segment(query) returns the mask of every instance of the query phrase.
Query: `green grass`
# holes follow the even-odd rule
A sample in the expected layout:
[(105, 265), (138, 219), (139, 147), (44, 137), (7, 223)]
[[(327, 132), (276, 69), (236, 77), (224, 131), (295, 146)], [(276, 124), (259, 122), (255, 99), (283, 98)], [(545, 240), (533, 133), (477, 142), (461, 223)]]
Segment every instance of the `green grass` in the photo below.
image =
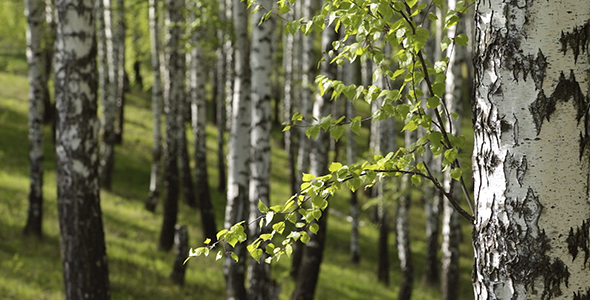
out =
[[(143, 202), (148, 192), (151, 155), (152, 119), (149, 93), (129, 94), (127, 105), (124, 144), (116, 148), (116, 162), (112, 192), (102, 191), (101, 196), (113, 299), (224, 299), (224, 282), (222, 272), (222, 263), (211, 258), (196, 258), (189, 262), (185, 287), (179, 288), (168, 279), (174, 259), (174, 253), (162, 253), (155, 249), (161, 223), (161, 206), (155, 215), (143, 210)], [(0, 225), (0, 293), (2, 299), (64, 299), (61, 269), (56, 202), (55, 158), (48, 128), (45, 133), (44, 239), (40, 240), (23, 236), (22, 232), (26, 219), (28, 190), (27, 81), (24, 75), (0, 73), (0, 80), (3, 84), (0, 94)], [(393, 233), (390, 238), (392, 263), (390, 288), (376, 282), (377, 244), (378, 228), (366, 220), (366, 212), (361, 230), (362, 261), (358, 267), (349, 263), (348, 252), (349, 222), (335, 215), (330, 215), (327, 246), (321, 271), (316, 299), (376, 299), (395, 298), (400, 275), (396, 254)], [(422, 284), (425, 243), (422, 204), (416, 199), (411, 212), (412, 247), (416, 269), (414, 299), (440, 299), (437, 289)], [(286, 200), (289, 195), (285, 154), (280, 148), (280, 129), (273, 131), (272, 202), (277, 203)], [(225, 197), (217, 191), (216, 148), (216, 129), (210, 125), (207, 129), (209, 172), (218, 224), (222, 224)], [(469, 275), (472, 261), (469, 227), (465, 227), (462, 248), (461, 299), (473, 299)], [(191, 247), (202, 246), (199, 213), (181, 204), (178, 223), (189, 225)], [(273, 267), (273, 277), (282, 284), (282, 299), (288, 299), (295, 284), (286, 276), (290, 261), (284, 258)], [(348, 193), (344, 192), (330, 200), (332, 209), (342, 212), (348, 212)]]

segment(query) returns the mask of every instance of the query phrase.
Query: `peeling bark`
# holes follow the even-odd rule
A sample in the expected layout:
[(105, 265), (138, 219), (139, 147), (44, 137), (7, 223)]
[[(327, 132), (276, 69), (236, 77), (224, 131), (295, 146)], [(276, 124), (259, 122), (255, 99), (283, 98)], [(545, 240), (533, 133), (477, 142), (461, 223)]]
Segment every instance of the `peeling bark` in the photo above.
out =
[[(587, 55), (588, 27), (590, 19), (590, 3), (571, 0), (563, 0), (558, 3), (538, 1), (501, 1), (491, 0), (478, 2), (476, 14), (475, 101), (473, 108), (475, 140), (473, 159), (475, 194), (477, 209), (474, 233), (475, 266), (473, 274), (474, 290), (476, 299), (585, 299), (589, 286), (590, 269), (586, 267), (588, 236), (584, 232), (590, 209), (588, 198), (589, 160), (587, 145), (588, 138), (588, 92), (590, 88), (587, 74), (590, 63)], [(576, 260), (580, 250), (585, 253), (585, 258)]]

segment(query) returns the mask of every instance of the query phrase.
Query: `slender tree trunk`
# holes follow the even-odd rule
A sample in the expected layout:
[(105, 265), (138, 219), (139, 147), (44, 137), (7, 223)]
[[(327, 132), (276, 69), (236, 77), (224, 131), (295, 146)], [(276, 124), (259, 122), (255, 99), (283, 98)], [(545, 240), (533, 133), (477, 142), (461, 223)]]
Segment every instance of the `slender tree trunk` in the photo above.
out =
[[(56, 19), (55, 0), (44, 0), (45, 6), (44, 10), (45, 22), (45, 29), (41, 39), (44, 41), (43, 53), (45, 66), (44, 69), (46, 78), (48, 81), (51, 77), (53, 69), (54, 47), (56, 31), (56, 24), (55, 17)], [(48, 87), (43, 97), (43, 123), (47, 124), (51, 123), (53, 128), (53, 142), (55, 142), (55, 102), (52, 103), (49, 91)]]
[[(228, 145), (228, 176), (227, 201), (224, 227), (228, 228), (237, 222), (248, 219), (249, 201), (248, 191), (249, 187), (251, 112), (249, 52), (248, 25), (248, 15), (246, 4), (238, 0), (234, 0), (233, 5), (234, 31), (236, 36), (234, 53), (236, 74), (233, 92), (232, 116), (230, 138)], [(232, 258), (226, 257), (224, 265), (224, 273), (226, 281), (226, 293), (227, 299), (247, 299), (245, 284), (245, 274), (246, 250), (244, 244), (239, 243), (232, 250), (240, 259), (236, 263)]]
[(196, 199), (200, 209), (202, 228), (204, 237), (212, 240), (216, 240), (217, 230), (209, 185), (209, 179), (207, 169), (206, 126), (207, 118), (207, 114), (205, 94), (205, 68), (203, 51), (199, 45), (201, 37), (199, 31), (195, 30), (192, 35), (192, 47), (188, 56), (189, 78), (189, 92), (191, 102), (192, 120), (192, 125), (195, 150), (194, 154), (195, 164), (195, 177)]
[(183, 21), (182, 16), (183, 0), (166, 0), (167, 14), (166, 18), (167, 36), (167, 40), (166, 51), (168, 71), (167, 89), (168, 95), (166, 98), (166, 145), (164, 155), (164, 181), (166, 190), (164, 204), (163, 221), (159, 240), (158, 249), (168, 251), (172, 248), (174, 240), (174, 229), (177, 220), (179, 192), (178, 161), (177, 157), (179, 153), (178, 136), (178, 132), (180, 132), (178, 118), (179, 113), (178, 108), (178, 103), (181, 98), (182, 92), (182, 85), (184, 78), (184, 73), (183, 66), (185, 62), (185, 58), (180, 52), (180, 42), (183, 32), (182, 28), (174, 25)]
[(103, 0), (104, 8), (104, 23), (106, 43), (106, 54), (107, 58), (105, 71), (108, 72), (108, 79), (105, 86), (102, 106), (101, 104), (102, 112), (102, 136), (100, 148), (100, 173), (101, 186), (107, 190), (111, 188), (112, 182), (112, 173), (114, 165), (114, 146), (116, 141), (115, 128), (116, 106), (115, 107), (117, 89), (116, 82), (116, 75), (118, 71), (118, 67), (116, 62), (117, 44), (114, 39), (113, 30), (112, 5), (112, 0)]
[[(282, 101), (283, 105), (282, 116), (283, 122), (290, 122), (293, 111), (293, 89), (294, 85), (293, 78), (293, 70), (296, 63), (296, 58), (298, 55), (295, 51), (295, 35), (288, 34), (284, 39), (283, 50), (283, 93)], [(287, 153), (287, 157), (289, 168), (289, 174), (290, 190), (292, 195), (296, 194), (298, 190), (296, 175), (295, 154), (295, 150), (293, 138), (293, 133), (296, 132), (294, 128), (290, 130), (284, 131), (283, 141), (285, 152)], [(295, 9), (294, 7), (287, 14), (288, 20), (295, 19)]]
[[(357, 192), (352, 190), (350, 197), (351, 234), (350, 239), (350, 254), (351, 262), (359, 265), (361, 256), (360, 245), (359, 219), (360, 211)], [(347, 134), (347, 146), (346, 148), (347, 160), (349, 164), (356, 163), (358, 153), (356, 142), (356, 134), (348, 127)], [(357, 83), (357, 75), (359, 71), (359, 66), (358, 62), (352, 62), (354, 63), (345, 64), (343, 68), (343, 82), (348, 85)], [(355, 117), (355, 108), (353, 102), (345, 98), (345, 112), (348, 119)]]
[[(459, 281), (460, 277), (459, 262), (460, 255), (459, 251), (459, 247), (461, 236), (460, 218), (459, 214), (453, 207), (449, 200), (445, 198), (443, 209), (442, 235), (443, 237), (441, 250), (442, 256), (441, 299), (446, 300), (454, 300), (459, 299)], [(462, 84), (463, 80), (461, 70), (464, 57), (464, 47), (456, 46), (447, 48), (447, 53), (449, 70), (446, 73), (446, 91), (444, 99), (447, 111), (458, 114), (459, 117), (455, 120), (447, 120), (446, 127), (453, 130), (452, 134), (457, 135), (461, 135), (462, 89)], [(456, 199), (461, 199), (461, 194), (460, 187), (455, 180), (451, 178), (449, 170), (444, 173), (444, 184), (445, 190), (450, 191)], [(452, 39), (459, 33), (464, 33), (464, 23), (462, 19), (454, 26), (449, 28), (447, 32), (447, 36)], [(456, 0), (447, 0), (449, 10), (455, 9), (456, 5)]]
[(116, 32), (114, 37), (117, 45), (115, 54), (116, 56), (117, 71), (115, 74), (117, 83), (116, 84), (116, 101), (117, 119), (115, 131), (115, 140), (116, 144), (122, 144), (123, 137), (124, 115), (125, 91), (125, 71), (126, 33), (125, 10), (125, 5), (124, 0), (117, 0), (117, 25), (115, 30)]
[[(221, 29), (218, 29), (217, 36), (222, 43), (217, 52), (217, 98), (215, 102), (216, 104), (216, 123), (218, 131), (217, 138), (217, 153), (218, 187), (218, 191), (225, 192), (226, 186), (226, 172), (224, 146), (225, 145), (224, 134), (227, 128), (226, 125), (227, 113), (225, 104), (227, 95), (226, 93), (228, 89), (227, 84), (227, 79), (229, 75), (227, 64), (227, 58), (228, 56), (226, 44), (231, 42), (225, 40), (229, 39), (226, 32)], [(226, 11), (230, 9), (226, 5), (226, 0), (219, 1), (220, 13), (219, 17), (221, 21), (228, 21), (226, 17)]]
[[(317, 65), (314, 53), (313, 42), (313, 35), (302, 36), (301, 79), (301, 99), (299, 105), (301, 113), (307, 122), (311, 122), (313, 94), (311, 88), (314, 83)], [(301, 173), (307, 173), (309, 168), (310, 148), (310, 142), (305, 133), (305, 128), (301, 128), (299, 132), (299, 144), (297, 158), (297, 165), (298, 175), (295, 187), (301, 186)], [(292, 277), (298, 276), (304, 247), (302, 243), (298, 241), (293, 245), (292, 264), (290, 272)], [(302, 15), (311, 16), (315, 15), (319, 1), (313, 0), (304, 0), (302, 11)]]
[(149, 5), (149, 19), (151, 46), (151, 58), (154, 80), (152, 87), (152, 102), (153, 126), (153, 135), (152, 160), (149, 191), (145, 206), (147, 210), (154, 212), (159, 201), (161, 183), (162, 155), (161, 117), (161, 106), (163, 98), (162, 91), (162, 83), (160, 69), (160, 50), (161, 46), (160, 38), (158, 6), (158, 0), (150, 0)]
[(46, 66), (45, 59), (41, 45), (43, 24), (44, 24), (44, 10), (45, 6), (43, 0), (25, 0), (25, 16), (27, 20), (27, 60), (29, 68), (28, 72), (29, 82), (29, 113), (28, 124), (29, 130), (28, 134), (29, 142), (29, 167), (30, 175), (29, 205), (27, 221), (24, 230), (24, 234), (28, 235), (30, 234), (42, 237), (43, 195), (42, 189), (43, 185), (43, 119), (44, 105), (43, 100), (48, 91), (45, 67)]
[[(409, 227), (410, 191), (410, 180), (408, 176), (403, 176), (401, 185), (402, 195), (399, 199), (399, 203), (397, 207), (396, 216), (396, 238), (398, 253), (398, 257), (402, 274), (402, 278), (399, 286), (398, 295), (398, 300), (407, 300), (411, 299), (414, 279), (414, 269), (410, 244)], [(405, 133), (405, 144), (407, 148), (415, 139), (413, 132), (407, 131)]]
[(588, 198), (589, 179), (588, 126), (588, 93), (590, 86), (587, 76), (590, 64), (587, 45), (590, 38), (590, 2), (569, 0), (558, 1), (514, 2), (493, 0), (477, 2), (476, 20), (474, 73), (475, 95), (473, 113), (475, 139), (474, 144), (473, 163), (476, 211), (473, 236), (474, 240), (475, 265), (473, 273), (475, 299), (590, 299), (589, 241), (590, 205)]
[[(293, 300), (302, 300), (306, 299), (313, 300), (319, 276), (320, 268), (322, 262), (327, 228), (328, 208), (326, 208), (318, 221), (319, 229), (317, 234), (310, 233), (310, 241), (306, 244), (301, 261), (294, 291), (291, 298)], [(310, 155), (310, 173), (319, 176), (328, 172), (328, 153), (330, 146), (330, 135), (326, 132), (321, 132), (317, 139), (312, 144), (312, 149)], [(323, 116), (327, 116), (331, 111), (331, 95), (328, 91), (323, 97), (316, 93), (316, 95), (313, 107), (313, 116), (318, 120)], [(332, 49), (332, 42), (338, 39), (338, 35), (333, 26), (331, 26), (322, 31), (322, 48), (326, 54)], [(321, 72), (329, 78), (336, 78), (337, 74), (337, 68), (335, 64), (329, 64), (330, 59), (326, 56), (326, 60), (322, 65)]]
[(66, 299), (110, 299), (107, 259), (100, 203), (98, 172), (98, 136), (99, 122), (97, 118), (97, 88), (96, 49), (94, 15), (94, 2), (89, 0), (82, 1), (58, 0), (56, 4), (58, 15), (55, 60), (55, 89), (57, 113), (57, 194), (61, 249)]
[[(268, 59), (271, 55), (272, 39), (275, 22), (275, 18), (271, 17), (259, 25), (262, 17), (271, 9), (273, 4), (273, 0), (260, 0), (258, 4), (263, 7), (252, 18), (253, 33), (252, 42), (252, 52), (250, 56), (250, 63), (252, 78), (252, 106), (251, 161), (250, 169), (251, 175), (249, 191), (250, 199), (250, 236), (255, 237), (264, 232), (268, 232), (268, 228), (261, 229), (256, 221), (261, 214), (258, 208), (259, 201), (270, 207), (270, 173), (271, 163), (270, 159), (271, 109), (272, 90), (271, 85), (271, 70), (273, 66), (269, 64)], [(249, 300), (271, 300), (271, 292), (270, 265), (250, 260), (249, 273)]]

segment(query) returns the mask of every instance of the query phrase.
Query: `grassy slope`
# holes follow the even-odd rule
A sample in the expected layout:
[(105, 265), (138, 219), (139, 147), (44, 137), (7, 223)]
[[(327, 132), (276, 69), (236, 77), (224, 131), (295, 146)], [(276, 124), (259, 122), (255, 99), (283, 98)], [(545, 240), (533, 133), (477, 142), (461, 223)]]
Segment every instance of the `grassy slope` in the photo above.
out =
[[(208, 257), (190, 260), (186, 286), (179, 288), (171, 284), (168, 278), (174, 258), (172, 253), (162, 253), (155, 250), (161, 219), (159, 214), (154, 215), (143, 210), (143, 201), (148, 191), (152, 130), (149, 96), (144, 94), (129, 95), (124, 146), (117, 147), (113, 192), (102, 191), (102, 204), (106, 235), (113, 299), (224, 299), (224, 283), (221, 270), (222, 264)], [(21, 236), (26, 217), (28, 189), (27, 126), (27, 77), (0, 73), (0, 139), (0, 249), (0, 293), (3, 299), (63, 299), (58, 227), (56, 210), (55, 157), (48, 137), (45, 144), (45, 174), (44, 239), (40, 241)], [(328, 243), (316, 299), (383, 299), (396, 297), (396, 283), (400, 280), (394, 247), (394, 235), (390, 237), (393, 261), (391, 287), (385, 287), (375, 281), (377, 228), (368, 222), (361, 228), (362, 262), (358, 267), (350, 264), (348, 258), (348, 222), (332, 214), (330, 219)], [(414, 258), (417, 273), (414, 299), (439, 299), (436, 289), (422, 285), (421, 280), (424, 267), (424, 228), (420, 202), (414, 200), (412, 214), (412, 227)], [(272, 196), (276, 204), (288, 197), (285, 155), (278, 147), (279, 133), (276, 132), (273, 148), (273, 167)], [(469, 277), (471, 265), (471, 248), (469, 244), (469, 232), (466, 228), (463, 246), (461, 299), (471, 299), (472, 295)], [(198, 213), (182, 205), (178, 223), (189, 225), (191, 246), (199, 246), (202, 239), (199, 229)], [(294, 283), (287, 277), (288, 260), (284, 259), (273, 267), (275, 278), (282, 284), (283, 292), (281, 299), (288, 299)], [(215, 128), (208, 127), (209, 171), (211, 180), (217, 179), (215, 149)], [(212, 184), (219, 225), (223, 215), (223, 195), (216, 191), (217, 183)], [(330, 201), (333, 208), (342, 212), (347, 212), (347, 193)]]

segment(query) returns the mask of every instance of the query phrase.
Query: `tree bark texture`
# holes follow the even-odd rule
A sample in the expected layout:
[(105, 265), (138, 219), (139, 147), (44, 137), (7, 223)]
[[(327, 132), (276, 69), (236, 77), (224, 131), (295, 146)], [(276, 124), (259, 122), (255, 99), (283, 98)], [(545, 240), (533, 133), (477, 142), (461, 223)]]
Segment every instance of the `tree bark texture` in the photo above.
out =
[(161, 40), (159, 25), (158, 0), (149, 0), (149, 16), (151, 55), (152, 70), (154, 78), (152, 86), (152, 99), (153, 129), (153, 138), (152, 159), (149, 191), (145, 206), (147, 210), (154, 212), (159, 201), (161, 183), (162, 163), (162, 146), (161, 123), (161, 106), (163, 102), (162, 80), (161, 79), (160, 64)]
[(189, 54), (189, 61), (188, 65), (189, 69), (189, 94), (191, 101), (192, 123), (192, 127), (194, 139), (195, 179), (196, 202), (199, 206), (203, 234), (205, 238), (209, 238), (213, 241), (216, 240), (217, 229), (209, 185), (209, 179), (207, 169), (206, 127), (207, 117), (206, 101), (205, 96), (205, 68), (203, 50), (199, 47), (200, 39), (200, 34), (198, 30), (195, 30), (192, 35), (192, 48)]
[(106, 43), (106, 66), (104, 71), (108, 74), (105, 84), (105, 88), (103, 91), (101, 107), (102, 111), (101, 130), (102, 135), (100, 147), (100, 173), (101, 187), (107, 189), (111, 189), (112, 179), (112, 174), (114, 163), (114, 148), (116, 141), (115, 127), (116, 111), (116, 98), (117, 88), (116, 75), (118, 71), (118, 66), (116, 60), (116, 54), (118, 50), (116, 40), (114, 39), (112, 9), (112, 0), (103, 0), (104, 34)]
[(97, 86), (96, 49), (93, 1), (58, 0), (56, 4), (57, 12), (57, 37), (55, 45), (55, 88), (57, 115), (57, 194), (61, 252), (66, 299), (110, 299), (107, 259), (100, 202), (98, 171), (98, 136), (99, 122), (97, 118)]
[[(267, 226), (261, 229), (256, 221), (261, 215), (258, 206), (259, 201), (270, 207), (270, 187), (271, 151), (270, 147), (271, 127), (271, 100), (272, 96), (271, 75), (272, 63), (267, 59), (271, 56), (273, 31), (275, 27), (275, 20), (274, 16), (260, 23), (265, 13), (271, 9), (273, 4), (273, 0), (260, 0), (258, 4), (263, 7), (252, 18), (253, 33), (252, 42), (252, 50), (250, 56), (250, 64), (252, 79), (251, 99), (252, 103), (252, 114), (251, 125), (252, 129), (250, 142), (251, 154), (249, 193), (250, 205), (249, 215), (250, 229), (250, 236), (254, 238), (263, 232), (269, 232)], [(271, 290), (270, 265), (263, 262), (259, 263), (252, 259), (249, 268), (249, 300), (271, 300)]]
[(30, 235), (42, 236), (43, 197), (42, 187), (43, 189), (43, 121), (44, 105), (43, 100), (46, 94), (48, 94), (45, 57), (41, 44), (43, 27), (45, 15), (44, 9), (46, 4), (41, 0), (25, 0), (25, 16), (27, 20), (27, 54), (29, 85), (29, 111), (28, 122), (30, 187), (29, 192), (29, 204), (27, 220), (24, 230), (24, 234)]
[[(227, 116), (226, 105), (227, 89), (226, 85), (228, 76), (227, 59), (226, 39), (228, 39), (227, 33), (222, 29), (218, 29), (217, 32), (218, 39), (224, 43), (217, 49), (217, 99), (215, 100), (216, 106), (216, 125), (218, 130), (217, 139), (217, 158), (218, 162), (217, 166), (218, 172), (218, 191), (224, 193), (226, 188), (226, 172), (224, 147), (225, 145), (224, 134), (226, 131)], [(226, 17), (226, 1), (223, 0), (218, 2), (220, 10), (219, 17), (221, 21), (228, 21)]]
[(187, 264), (185, 264), (186, 259), (189, 254), (189, 243), (188, 230), (186, 225), (175, 225), (175, 234), (174, 241), (176, 252), (176, 256), (173, 267), (173, 270), (170, 277), (173, 282), (178, 285), (183, 286), (185, 281), (185, 276)]
[(473, 276), (475, 299), (590, 299), (589, 241), (590, 207), (588, 191), (589, 171), (588, 141), (590, 141), (588, 110), (590, 84), (588, 78), (589, 63), (588, 44), (590, 37), (590, 2), (570, 0), (556, 1), (504, 1), (492, 0), (477, 2), (474, 69), (475, 97), (473, 111), (475, 140), (473, 163), (476, 210), (473, 238), (475, 261)]
[(116, 64), (117, 64), (115, 76), (116, 76), (116, 95), (115, 99), (117, 120), (115, 131), (115, 138), (116, 144), (121, 144), (123, 139), (124, 115), (125, 91), (125, 67), (126, 63), (125, 59), (126, 45), (126, 33), (125, 10), (125, 0), (117, 0), (116, 10), (117, 14), (117, 23), (114, 35), (114, 40), (117, 45), (115, 54), (116, 56)]
[(164, 181), (166, 189), (164, 203), (163, 220), (158, 247), (161, 250), (168, 251), (172, 248), (174, 240), (174, 229), (177, 219), (179, 191), (180, 186), (179, 182), (178, 157), (179, 152), (178, 137), (179, 128), (178, 115), (178, 102), (181, 97), (184, 75), (184, 69), (185, 57), (181, 54), (180, 47), (180, 40), (183, 34), (182, 28), (176, 25), (181, 23), (183, 19), (181, 9), (183, 8), (184, 0), (167, 0), (166, 3), (167, 10), (166, 23), (167, 32), (166, 51), (168, 71), (167, 89), (168, 95), (166, 98), (166, 145), (164, 155)]
[[(294, 291), (291, 297), (292, 300), (313, 300), (319, 277), (320, 269), (323, 258), (327, 228), (328, 211), (329, 207), (324, 210), (322, 215), (317, 222), (319, 226), (317, 234), (310, 233), (310, 240), (305, 246), (299, 268)], [(328, 154), (330, 146), (330, 136), (328, 132), (322, 131), (317, 138), (312, 143), (312, 147), (310, 155), (310, 173), (319, 176), (328, 173)], [(323, 97), (316, 93), (313, 105), (313, 116), (318, 120), (323, 116), (329, 115), (331, 111), (331, 92), (326, 92)], [(339, 38), (334, 26), (328, 26), (322, 33), (322, 48), (326, 54), (332, 49), (332, 42)], [(336, 78), (337, 74), (337, 66), (334, 64), (329, 64), (330, 58), (326, 56), (326, 61), (322, 63), (321, 72), (329, 78)]]
[[(402, 194), (399, 198), (399, 202), (396, 211), (395, 221), (396, 221), (395, 229), (396, 235), (396, 241), (402, 278), (399, 285), (398, 296), (398, 300), (407, 300), (411, 299), (414, 282), (414, 268), (412, 256), (410, 236), (409, 220), (411, 196), (410, 191), (411, 189), (409, 176), (406, 175), (402, 177), (401, 188)], [(416, 139), (414, 132), (405, 131), (405, 144), (407, 148)]]
[[(317, 66), (314, 52), (313, 35), (301, 36), (302, 51), (300, 71), (301, 69), (301, 85), (299, 110), (307, 122), (311, 123), (313, 96), (312, 86), (314, 82)], [(297, 176), (296, 187), (300, 187), (302, 182), (301, 177), (302, 173), (307, 173), (309, 168), (310, 150), (310, 140), (305, 133), (305, 128), (301, 128), (299, 132), (297, 155)], [(293, 245), (292, 264), (290, 272), (292, 277), (298, 276), (304, 247), (300, 241), (296, 241)], [(302, 15), (309, 16), (314, 16), (320, 1), (310, 0), (303, 0)]]
[[(250, 49), (248, 34), (248, 15), (246, 3), (237, 0), (233, 0), (233, 18), (234, 30), (236, 38), (234, 51), (235, 67), (235, 80), (233, 88), (233, 96), (230, 137), (229, 136), (227, 161), (228, 166), (227, 199), (224, 228), (230, 228), (233, 224), (248, 219), (249, 201), (250, 152), (251, 112), (249, 49)], [(247, 252), (243, 243), (239, 243), (232, 250), (240, 259), (236, 262), (228, 256), (224, 263), (224, 273), (226, 281), (226, 298), (232, 300), (247, 299), (245, 284), (245, 265)]]

